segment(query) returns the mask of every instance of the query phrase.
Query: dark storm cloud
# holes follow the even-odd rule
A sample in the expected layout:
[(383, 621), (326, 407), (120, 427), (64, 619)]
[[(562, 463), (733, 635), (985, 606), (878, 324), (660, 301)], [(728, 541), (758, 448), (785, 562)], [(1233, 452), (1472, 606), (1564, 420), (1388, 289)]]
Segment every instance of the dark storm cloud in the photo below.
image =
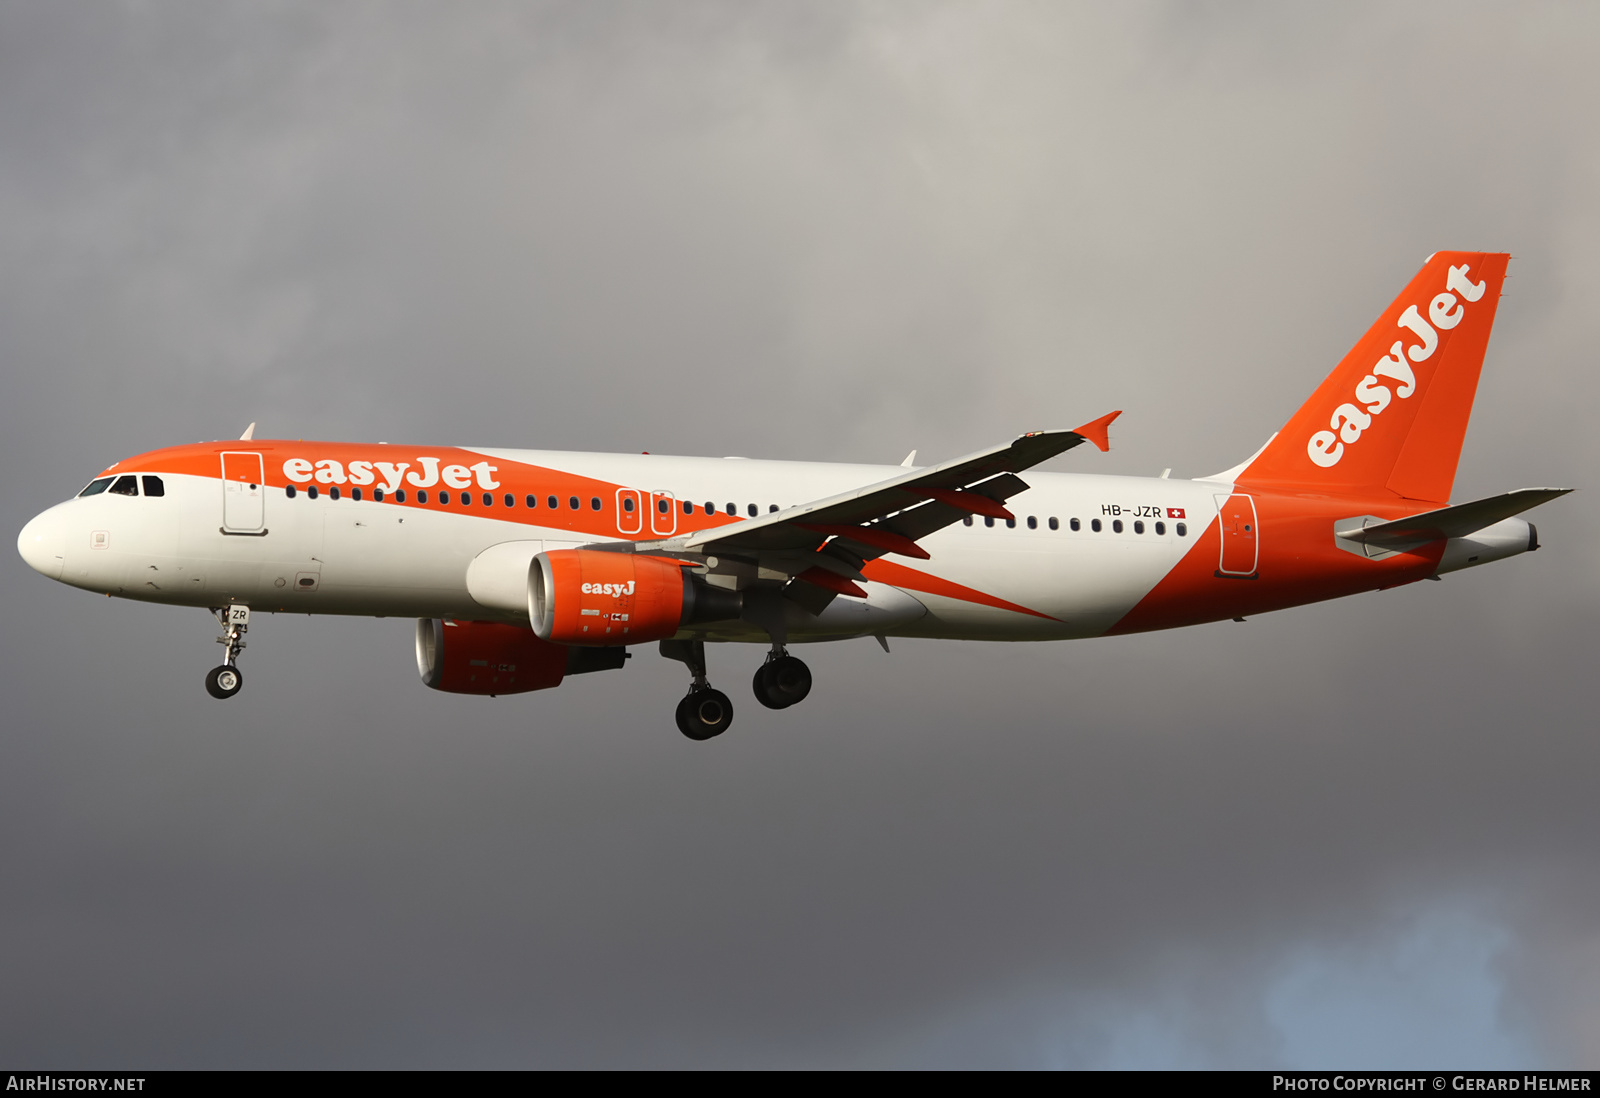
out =
[[(1074, 470), (1202, 475), (1238, 462), (1279, 426), (1434, 249), (1502, 247), (1516, 254), (1457, 483), (1459, 499), (1546, 482), (1591, 487), (1596, 273), (1595, 20), (1578, 8), (970, 5), (13, 5), (0, 12), (0, 433), (10, 530), (115, 458), (169, 442), (237, 433), (387, 439), (895, 461), (915, 445), (927, 460), (1125, 407), (1111, 455), (1070, 456)], [(0, 1056), (45, 1064), (1099, 1064), (1150, 1016), (1176, 1035), (1183, 1063), (1270, 1064), (1289, 1053), (1266, 1003), (1281, 974), (1309, 949), (1380, 958), (1427, 911), (1468, 907), (1506, 936), (1493, 964), (1501, 1029), (1550, 1062), (1593, 1064), (1600, 1049), (1600, 926), (1594, 797), (1595, 514), (1582, 493), (1538, 513), (1544, 552), (1431, 584), (1174, 634), (1038, 647), (853, 642), (809, 652), (820, 686), (803, 709), (772, 716), (739, 699), (756, 651), (718, 650), (711, 671), (740, 707), (737, 729), (713, 745), (686, 745), (666, 719), (682, 670), (643, 652), (623, 673), (497, 702), (432, 695), (413, 679), (407, 623), (270, 618), (252, 631), (243, 696), (222, 708), (198, 688), (214, 650), (206, 618), (58, 589), (11, 559), (1, 642), (8, 708), (0, 782)]]

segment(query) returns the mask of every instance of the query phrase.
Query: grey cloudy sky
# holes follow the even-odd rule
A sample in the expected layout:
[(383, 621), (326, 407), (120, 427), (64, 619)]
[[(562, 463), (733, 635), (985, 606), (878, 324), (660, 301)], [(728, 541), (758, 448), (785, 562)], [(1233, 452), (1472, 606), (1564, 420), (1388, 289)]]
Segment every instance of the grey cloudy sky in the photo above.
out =
[[(1457, 484), (1458, 499), (1536, 484), (1594, 488), (1600, 165), (1600, 15), (1587, 5), (57, 3), (0, 5), (0, 516), (12, 531), (116, 458), (169, 443), (238, 435), (339, 438), (897, 462), (913, 446), (929, 460), (1124, 407), (1110, 455), (1072, 453), (1060, 468), (1204, 476), (1238, 462), (1278, 428), (1434, 249), (1506, 249), (1515, 255)], [(803, 708), (772, 715), (746, 700), (730, 735), (694, 746), (671, 726), (683, 670), (650, 654), (547, 694), (493, 700), (437, 695), (416, 681), (408, 622), (269, 618), (251, 631), (244, 694), (223, 707), (201, 689), (216, 650), (205, 614), (108, 600), (51, 584), (7, 555), (0, 651), (0, 1062), (33, 1066), (1600, 1066), (1600, 812), (1595, 795), (1600, 521), (1585, 491), (1538, 512), (1543, 552), (1429, 584), (1179, 633), (1041, 646), (853, 642), (808, 651), (819, 684)], [(740, 702), (757, 649), (715, 650), (712, 677)]]

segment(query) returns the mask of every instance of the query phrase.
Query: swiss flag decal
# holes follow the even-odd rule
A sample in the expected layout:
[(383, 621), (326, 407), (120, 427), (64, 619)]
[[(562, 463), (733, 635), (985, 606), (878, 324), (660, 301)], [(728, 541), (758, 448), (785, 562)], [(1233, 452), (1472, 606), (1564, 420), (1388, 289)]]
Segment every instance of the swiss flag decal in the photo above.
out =
[(1177, 519), (1181, 519), (1186, 518), (1185, 509), (1181, 508), (1167, 508), (1166, 514), (1168, 518)]

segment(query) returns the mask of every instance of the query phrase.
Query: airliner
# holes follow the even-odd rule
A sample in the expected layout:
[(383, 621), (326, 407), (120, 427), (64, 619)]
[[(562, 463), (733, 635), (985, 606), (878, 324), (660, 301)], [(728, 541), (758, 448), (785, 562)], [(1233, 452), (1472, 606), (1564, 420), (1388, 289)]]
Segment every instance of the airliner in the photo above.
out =
[(22, 558), (50, 579), (107, 595), (211, 610), (226, 654), (205, 680), (213, 698), (233, 698), (243, 683), (238, 661), (253, 614), (269, 612), (415, 617), (418, 673), (429, 688), (458, 694), (501, 695), (555, 688), (571, 675), (620, 670), (639, 644), (686, 665), (691, 682), (675, 713), (684, 736), (707, 741), (731, 726), (732, 701), (708, 682), (707, 642), (766, 645), (751, 686), (760, 705), (780, 711), (807, 698), (813, 676), (789, 646), (850, 638), (1045, 641), (1117, 635), (1225, 620), (1424, 580), (1538, 549), (1537, 529), (1518, 515), (1569, 490), (1537, 487), (1450, 505), (1451, 488), (1509, 258), (1499, 253), (1437, 252), (1284, 427), (1247, 461), (1223, 473), (1191, 480), (1042, 472), (1035, 467), (1087, 442), (1105, 452), (1116, 411), (1071, 430), (1041, 430), (943, 464), (894, 466), (252, 438), (162, 448), (111, 464), (75, 496), (30, 520), (17, 540)]

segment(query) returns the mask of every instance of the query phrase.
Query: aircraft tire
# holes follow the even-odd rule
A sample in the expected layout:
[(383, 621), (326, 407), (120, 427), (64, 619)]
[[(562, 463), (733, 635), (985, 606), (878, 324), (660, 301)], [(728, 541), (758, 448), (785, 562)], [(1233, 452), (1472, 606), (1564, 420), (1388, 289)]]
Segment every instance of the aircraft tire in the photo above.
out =
[(780, 699), (773, 691), (769, 683), (769, 673), (772, 663), (762, 663), (756, 670), (752, 680), (752, 690), (759, 703), (768, 709), (779, 710), (787, 707), (788, 703)]
[(709, 740), (723, 733), (730, 726), (733, 713), (731, 702), (725, 694), (715, 689), (705, 689), (692, 691), (679, 702), (676, 711), (676, 719), (679, 729), (687, 738), (697, 741)]
[(757, 671), (752, 685), (757, 698), (762, 704), (772, 709), (784, 709), (803, 701), (808, 695), (812, 686), (812, 676), (806, 664), (796, 657), (785, 655), (765, 663)]
[(236, 666), (223, 665), (212, 669), (206, 676), (206, 689), (211, 696), (220, 700), (231, 698), (238, 693), (242, 685), (242, 675)]

